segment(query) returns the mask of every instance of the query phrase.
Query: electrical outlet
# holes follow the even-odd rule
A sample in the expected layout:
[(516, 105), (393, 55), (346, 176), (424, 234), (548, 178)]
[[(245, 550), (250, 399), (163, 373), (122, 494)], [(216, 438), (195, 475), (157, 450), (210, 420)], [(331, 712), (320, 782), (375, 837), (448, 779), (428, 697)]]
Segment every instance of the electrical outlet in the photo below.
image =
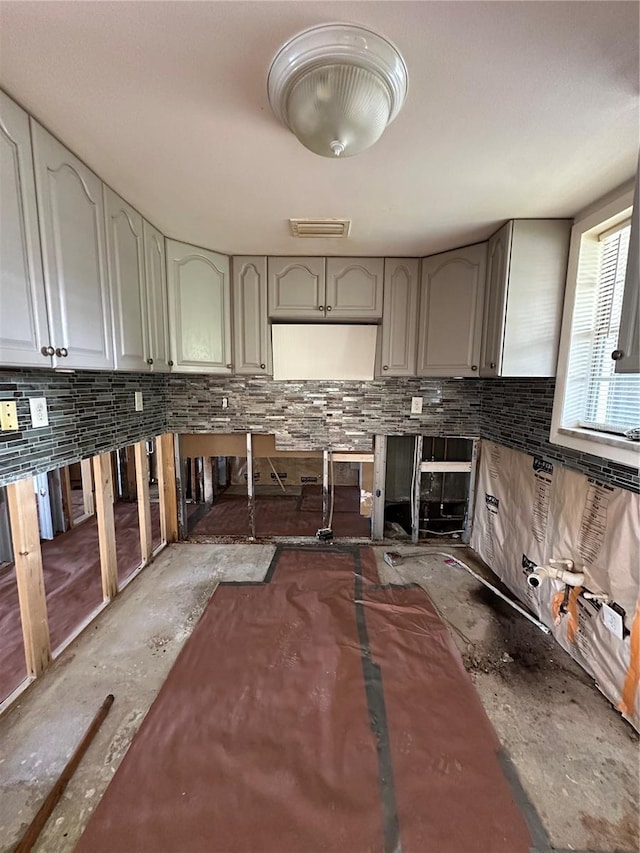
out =
[(423, 397), (412, 397), (411, 404), (411, 414), (421, 414), (423, 410)]
[(605, 626), (619, 639), (623, 639), (624, 633), (624, 625), (622, 615), (613, 608), (605, 603), (602, 604), (602, 615)]
[(17, 406), (15, 401), (0, 401), (0, 427), (2, 431), (14, 431), (18, 429)]
[(36, 398), (29, 398), (30, 411), (32, 428), (41, 428), (49, 425), (48, 412), (46, 398), (42, 397)]
[(222, 409), (224, 409), (228, 408), (228, 399), (227, 397), (223, 397), (222, 400)]
[(135, 411), (139, 412), (143, 411), (143, 395), (142, 391), (135, 391)]

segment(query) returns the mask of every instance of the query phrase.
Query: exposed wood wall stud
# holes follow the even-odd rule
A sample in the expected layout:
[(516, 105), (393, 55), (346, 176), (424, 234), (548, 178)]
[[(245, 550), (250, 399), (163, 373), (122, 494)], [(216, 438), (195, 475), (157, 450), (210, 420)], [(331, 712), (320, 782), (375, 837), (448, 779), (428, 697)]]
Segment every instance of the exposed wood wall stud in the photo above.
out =
[(81, 468), (84, 513), (87, 515), (93, 515), (95, 511), (94, 493), (91, 459), (85, 459), (80, 462)]
[(38, 676), (46, 669), (51, 659), (51, 650), (48, 623), (37, 507), (33, 478), (26, 478), (8, 485), (7, 490), (18, 594), (27, 670), (29, 675)]
[(168, 543), (177, 541), (178, 537), (177, 495), (176, 484), (176, 468), (174, 446), (174, 437), (172, 433), (166, 433), (156, 438), (156, 454), (160, 507), (161, 534), (164, 541)]
[(254, 539), (256, 535), (255, 512), (255, 500), (253, 474), (253, 441), (251, 433), (247, 433), (246, 437), (247, 445), (247, 488), (248, 502), (250, 537)]
[(68, 465), (60, 468), (61, 478), (63, 509), (66, 526), (66, 530), (74, 527), (74, 516), (71, 492), (70, 470)]
[(112, 453), (106, 453), (93, 457), (93, 465), (95, 481), (95, 499), (98, 530), (103, 596), (105, 600), (109, 600), (116, 596), (118, 591), (118, 581), (114, 510), (114, 491), (112, 457)]
[(135, 468), (137, 488), (140, 539), (142, 560), (147, 561), (151, 556), (153, 548), (152, 539), (151, 509), (149, 495), (149, 466), (145, 440), (135, 444)]

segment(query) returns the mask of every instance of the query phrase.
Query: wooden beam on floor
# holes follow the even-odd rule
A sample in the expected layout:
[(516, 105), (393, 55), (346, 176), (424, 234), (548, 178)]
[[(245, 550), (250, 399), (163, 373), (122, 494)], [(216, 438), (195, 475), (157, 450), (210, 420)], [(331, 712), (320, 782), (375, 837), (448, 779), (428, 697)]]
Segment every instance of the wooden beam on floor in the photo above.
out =
[(152, 539), (151, 509), (149, 495), (149, 466), (145, 440), (135, 444), (135, 467), (137, 491), (140, 538), (142, 560), (147, 561), (151, 556), (153, 548)]
[(61, 468), (61, 478), (63, 509), (67, 529), (72, 529), (74, 526), (74, 516), (71, 492), (70, 470), (68, 465)]
[(163, 540), (168, 543), (178, 541), (178, 524), (176, 478), (176, 469), (174, 443), (174, 437), (172, 433), (166, 433), (156, 437), (156, 450), (158, 474), (161, 530)]
[(84, 515), (93, 515), (95, 511), (94, 491), (93, 482), (91, 459), (85, 459), (80, 462), (81, 470), (83, 496)]
[(8, 485), (7, 490), (18, 594), (27, 671), (30, 676), (40, 676), (51, 662), (51, 650), (43, 572), (37, 505), (33, 478), (27, 478)]
[(97, 523), (98, 527), (103, 596), (105, 600), (110, 600), (116, 596), (118, 591), (118, 579), (114, 511), (114, 492), (112, 454), (106, 453), (93, 457), (93, 466), (95, 482), (95, 496)]

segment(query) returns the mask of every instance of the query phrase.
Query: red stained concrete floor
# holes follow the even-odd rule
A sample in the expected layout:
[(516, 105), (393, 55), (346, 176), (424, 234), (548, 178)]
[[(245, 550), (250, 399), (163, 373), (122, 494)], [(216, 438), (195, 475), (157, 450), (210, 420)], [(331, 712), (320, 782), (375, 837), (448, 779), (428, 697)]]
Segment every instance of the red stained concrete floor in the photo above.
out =
[[(103, 602), (98, 541), (97, 523), (94, 516), (67, 532), (42, 543), (43, 572), (52, 651), (56, 649), (88, 615)], [(21, 626), (15, 569), (13, 563), (0, 574), (0, 635), (2, 639), (2, 654), (0, 658), (0, 701), (7, 697), (27, 676)], [(114, 508), (119, 582), (123, 582), (141, 563), (137, 503), (115, 503)], [(158, 503), (151, 503), (153, 548), (161, 541)]]

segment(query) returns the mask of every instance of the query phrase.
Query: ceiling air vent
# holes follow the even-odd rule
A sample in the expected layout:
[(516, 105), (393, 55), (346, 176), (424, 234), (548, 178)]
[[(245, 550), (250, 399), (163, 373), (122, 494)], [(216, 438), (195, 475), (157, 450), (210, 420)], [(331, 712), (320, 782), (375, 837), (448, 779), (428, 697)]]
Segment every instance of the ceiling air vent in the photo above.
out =
[(291, 232), (294, 237), (307, 238), (345, 238), (349, 236), (351, 221), (350, 219), (289, 219)]

